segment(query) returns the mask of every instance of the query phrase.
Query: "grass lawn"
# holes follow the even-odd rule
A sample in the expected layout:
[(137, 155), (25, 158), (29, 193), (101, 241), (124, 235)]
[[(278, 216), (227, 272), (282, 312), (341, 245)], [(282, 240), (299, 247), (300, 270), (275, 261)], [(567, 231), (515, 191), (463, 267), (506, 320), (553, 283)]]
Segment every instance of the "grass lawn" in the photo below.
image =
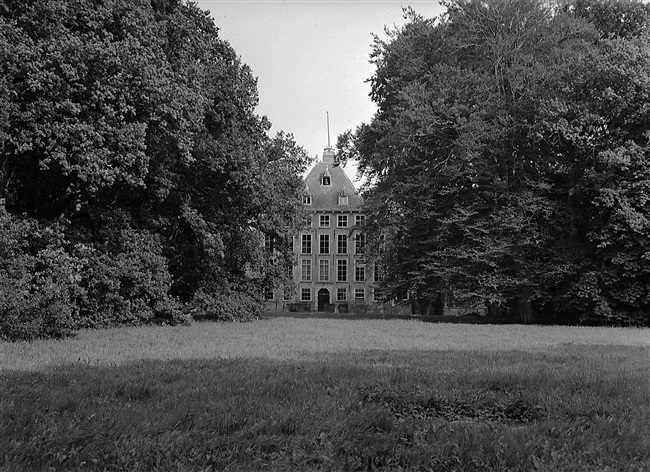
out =
[(196, 323), (190, 327), (144, 327), (82, 332), (74, 339), (25, 343), (0, 343), (0, 471), (51, 470), (162, 470), (167, 471), (260, 470), (603, 471), (650, 471), (650, 329), (637, 329), (435, 324), (396, 320), (316, 320), (279, 318), (240, 324)]

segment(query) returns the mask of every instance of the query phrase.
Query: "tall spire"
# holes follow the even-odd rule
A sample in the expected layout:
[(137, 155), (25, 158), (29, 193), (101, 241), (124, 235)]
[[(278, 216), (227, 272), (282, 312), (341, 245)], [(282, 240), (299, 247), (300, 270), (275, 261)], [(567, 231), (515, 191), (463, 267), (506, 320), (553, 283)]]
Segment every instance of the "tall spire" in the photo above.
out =
[(330, 140), (330, 135), (329, 118), (329, 112), (327, 111), (327, 128), (328, 146), (326, 147), (330, 148), (331, 147)]
[(336, 164), (335, 161), (335, 154), (334, 150), (331, 146), (330, 137), (329, 116), (329, 112), (327, 112), (327, 135), (328, 141), (327, 146), (323, 153), (323, 162), (328, 163)]

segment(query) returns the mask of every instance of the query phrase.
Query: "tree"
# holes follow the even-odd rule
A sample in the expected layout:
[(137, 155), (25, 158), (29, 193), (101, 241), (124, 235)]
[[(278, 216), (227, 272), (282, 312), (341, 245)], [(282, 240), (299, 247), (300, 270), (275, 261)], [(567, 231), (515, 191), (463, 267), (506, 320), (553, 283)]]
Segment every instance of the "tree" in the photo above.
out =
[[(640, 111), (649, 104), (641, 86), (617, 103), (624, 115), (605, 114), (606, 71), (590, 67), (615, 58), (609, 77), (617, 67), (626, 71), (618, 85), (624, 89), (636, 81), (626, 81), (635, 70), (644, 82), (648, 63), (643, 54), (625, 56), (606, 52), (615, 44), (624, 49), (645, 40), (640, 36), (602, 40), (601, 32), (574, 12), (557, 8), (545, 1), (449, 1), (447, 14), (437, 23), (407, 10), (405, 26), (389, 33), (387, 42), (376, 38), (371, 58), (377, 69), (371, 80), (373, 98), (379, 110), (370, 124), (361, 126), (342, 143), (348, 154), (352, 148), (359, 158), (359, 168), (369, 182), (366, 194), (376, 234), (387, 225), (388, 241), (383, 260), (388, 265), (383, 290), (389, 298), (407, 290), (417, 297), (432, 297), (444, 290), (466, 307), (488, 305), (488, 311), (530, 320), (533, 314), (555, 321), (587, 320), (588, 307), (575, 305), (575, 284), (593, 263), (588, 235), (592, 223), (584, 218), (587, 201), (580, 189), (591, 172), (593, 153), (614, 151), (630, 140), (648, 149), (641, 137), (647, 126), (647, 115)], [(613, 136), (601, 140), (603, 125)], [(588, 93), (598, 91), (595, 98)]]
[(650, 5), (640, 0), (578, 0), (566, 6), (565, 10), (589, 21), (596, 27), (604, 38), (627, 38), (642, 35), (650, 14)]
[(263, 287), (273, 279), (259, 249), (261, 235), (272, 231), (286, 254), (288, 234), (301, 222), (300, 174), (307, 162), (306, 152), (295, 144), (291, 135), (266, 136), (271, 123), (253, 113), (258, 101), (255, 78), (227, 42), (221, 39), (212, 20), (194, 4), (176, 0), (113, 0), (99, 4), (91, 0), (37, 0), (33, 2), (0, 1), (0, 139), (0, 195), (10, 215), (24, 215), (46, 225), (58, 220), (70, 242), (84, 244), (102, 253), (121, 253), (123, 237), (137, 242), (136, 234), (155, 242), (159, 250), (144, 242), (140, 250), (160, 252), (171, 277), (166, 295), (187, 302), (200, 299), (206, 307), (216, 310), (230, 297), (242, 301), (240, 309), (231, 310), (226, 317), (252, 316), (257, 312)]
[(581, 269), (572, 291), (572, 303), (579, 306), (585, 320), (594, 323), (625, 324), (648, 324), (648, 303), (650, 292), (650, 281), (644, 260), (649, 241), (647, 193), (650, 151), (649, 140), (650, 118), (647, 112), (650, 101), (650, 66), (650, 41), (647, 34), (627, 39), (601, 39), (597, 53), (589, 55), (580, 67), (574, 69), (571, 88), (565, 89), (563, 111), (551, 115), (549, 122), (561, 123), (554, 132), (558, 146), (574, 163), (574, 174), (579, 176), (572, 188), (580, 232), (580, 240), (586, 250)]

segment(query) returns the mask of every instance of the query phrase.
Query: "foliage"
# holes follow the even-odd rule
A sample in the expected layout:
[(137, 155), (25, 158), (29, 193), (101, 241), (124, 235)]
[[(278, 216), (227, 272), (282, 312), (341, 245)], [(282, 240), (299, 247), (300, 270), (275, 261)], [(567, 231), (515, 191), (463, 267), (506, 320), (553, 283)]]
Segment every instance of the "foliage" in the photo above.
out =
[[(635, 16), (626, 33), (606, 34), (587, 21), (584, 7), (558, 9), (543, 1), (456, 1), (448, 2), (446, 15), (437, 23), (407, 10), (405, 26), (387, 31), (388, 40), (376, 38), (371, 59), (377, 70), (371, 79), (372, 97), (379, 109), (372, 121), (341, 137), (339, 144), (341, 155), (358, 157), (360, 172), (367, 178), (366, 201), (373, 216), (369, 222), (377, 255), (382, 231), (386, 240), (381, 257), (387, 276), (381, 289), (388, 299), (407, 292), (416, 297), (432, 298), (443, 292), (454, 303), (524, 319), (536, 313), (539, 319), (556, 322), (649, 324), (649, 283), (643, 270), (635, 267), (646, 246), (631, 223), (618, 228), (620, 243), (607, 255), (596, 250), (611, 215), (604, 217), (604, 194), (624, 193), (626, 201), (620, 200), (620, 215), (644, 222), (650, 212), (643, 198), (646, 178), (616, 171), (615, 154), (636, 154), (636, 171), (644, 175), (647, 165), (650, 96), (647, 16)], [(616, 15), (618, 4), (600, 2), (598, 7)], [(636, 282), (629, 293), (620, 292), (633, 276)], [(600, 270), (597, 283), (587, 282)], [(631, 301), (632, 309), (623, 305), (623, 300)], [(629, 204), (636, 214), (625, 213)]]
[(566, 10), (593, 23), (602, 35), (606, 38), (638, 36), (642, 34), (650, 15), (650, 4), (641, 0), (576, 0), (568, 5), (567, 4)]
[(79, 284), (83, 290), (82, 295), (78, 300), (81, 318), (81, 326), (86, 327), (102, 327), (120, 324), (139, 324), (152, 321), (166, 322), (171, 324), (184, 323), (190, 321), (181, 313), (177, 300), (170, 297), (171, 279), (158, 237), (145, 231), (138, 231), (123, 229), (118, 234), (112, 235), (106, 244), (94, 247), (78, 244), (74, 247), (73, 254), (84, 263)]
[(196, 301), (206, 313), (207, 317), (210, 319), (222, 321), (233, 321), (238, 320), (242, 321), (255, 319), (259, 317), (261, 313), (261, 306), (260, 299), (241, 291), (232, 293), (222, 293), (218, 291), (214, 291), (215, 295), (200, 290), (195, 296)]
[(102, 250), (83, 243), (72, 244), (64, 234), (71, 231), (65, 221), (45, 224), (28, 217), (16, 218), (0, 208), (0, 256), (4, 264), (0, 270), (0, 339), (32, 339), (40, 337), (61, 337), (69, 335), (79, 328), (115, 326), (121, 324), (139, 324), (154, 321), (176, 324), (190, 321), (180, 311), (177, 301), (169, 297), (171, 281), (160, 247), (153, 235), (122, 231), (120, 237), (110, 240), (114, 244), (119, 241), (122, 247)]
[(0, 205), (0, 258), (2, 264), (0, 274), (0, 339), (31, 339), (39, 337), (62, 337), (70, 334), (78, 325), (79, 311), (74, 301), (79, 292), (78, 282), (81, 270), (79, 262), (64, 251), (59, 244), (63, 236), (58, 225), (42, 226), (30, 219), (13, 219)]
[[(648, 165), (650, 154), (632, 142), (628, 146), (601, 153), (598, 157), (599, 173), (591, 172), (585, 179), (584, 191), (590, 202), (590, 218), (593, 222), (587, 238), (594, 255), (592, 262), (594, 270), (586, 273), (579, 282), (589, 279), (593, 287), (588, 293), (591, 298), (589, 308), (593, 308), (594, 317), (587, 320), (594, 323), (647, 325), (648, 309), (650, 302), (650, 224), (649, 218), (650, 172)], [(586, 309), (585, 314), (593, 310)]]
[(294, 143), (292, 136), (280, 132), (274, 139), (267, 136), (268, 120), (253, 113), (257, 102), (256, 80), (226, 41), (219, 38), (217, 26), (195, 4), (174, 0), (112, 0), (99, 5), (90, 0), (39, 0), (32, 2), (5, 0), (0, 3), (0, 194), (10, 215), (33, 217), (46, 227), (63, 218), (64, 239), (76, 250), (62, 249), (65, 253), (88, 261), (94, 279), (84, 294), (83, 317), (92, 325), (151, 318), (157, 305), (169, 306), (170, 295), (189, 303), (199, 291), (222, 290), (225, 295), (242, 290), (251, 298), (271, 282), (273, 270), (259, 248), (260, 235), (272, 233), (279, 241), (280, 265), (287, 266), (288, 237), (301, 222), (300, 174), (307, 161), (305, 151)]

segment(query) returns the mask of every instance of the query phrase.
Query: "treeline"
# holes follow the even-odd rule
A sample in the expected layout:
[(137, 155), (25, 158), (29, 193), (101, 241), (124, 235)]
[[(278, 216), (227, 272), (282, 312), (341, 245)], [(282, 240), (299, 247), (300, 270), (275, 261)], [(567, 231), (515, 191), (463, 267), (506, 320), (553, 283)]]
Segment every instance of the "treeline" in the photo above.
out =
[[(66, 335), (79, 328), (151, 322), (180, 323), (188, 321), (181, 308), (184, 303), (198, 304), (223, 319), (243, 319), (259, 314), (262, 290), (287, 278), (293, 234), (301, 220), (301, 175), (307, 163), (306, 153), (288, 135), (266, 136), (271, 123), (253, 113), (257, 102), (256, 80), (227, 42), (219, 38), (218, 30), (206, 12), (182, 0), (1, 0), (0, 5), (0, 338), (15, 339)], [(273, 238), (278, 255), (272, 261), (264, 253), (264, 235)]]
[(408, 10), (404, 27), (386, 31), (387, 39), (376, 37), (371, 57), (376, 69), (371, 81), (373, 99), (379, 109), (371, 122), (339, 137), (339, 157), (358, 157), (360, 173), (367, 179), (366, 199), (372, 214), (368, 225), (377, 244), (385, 237), (381, 261), (384, 267), (383, 296), (388, 299), (409, 295), (439, 307), (445, 302), (486, 311), (495, 316), (528, 321), (650, 326), (650, 5), (635, 1), (578, 0), (563, 3), (538, 0), (457, 0), (446, 2), (447, 12), (435, 22)]

